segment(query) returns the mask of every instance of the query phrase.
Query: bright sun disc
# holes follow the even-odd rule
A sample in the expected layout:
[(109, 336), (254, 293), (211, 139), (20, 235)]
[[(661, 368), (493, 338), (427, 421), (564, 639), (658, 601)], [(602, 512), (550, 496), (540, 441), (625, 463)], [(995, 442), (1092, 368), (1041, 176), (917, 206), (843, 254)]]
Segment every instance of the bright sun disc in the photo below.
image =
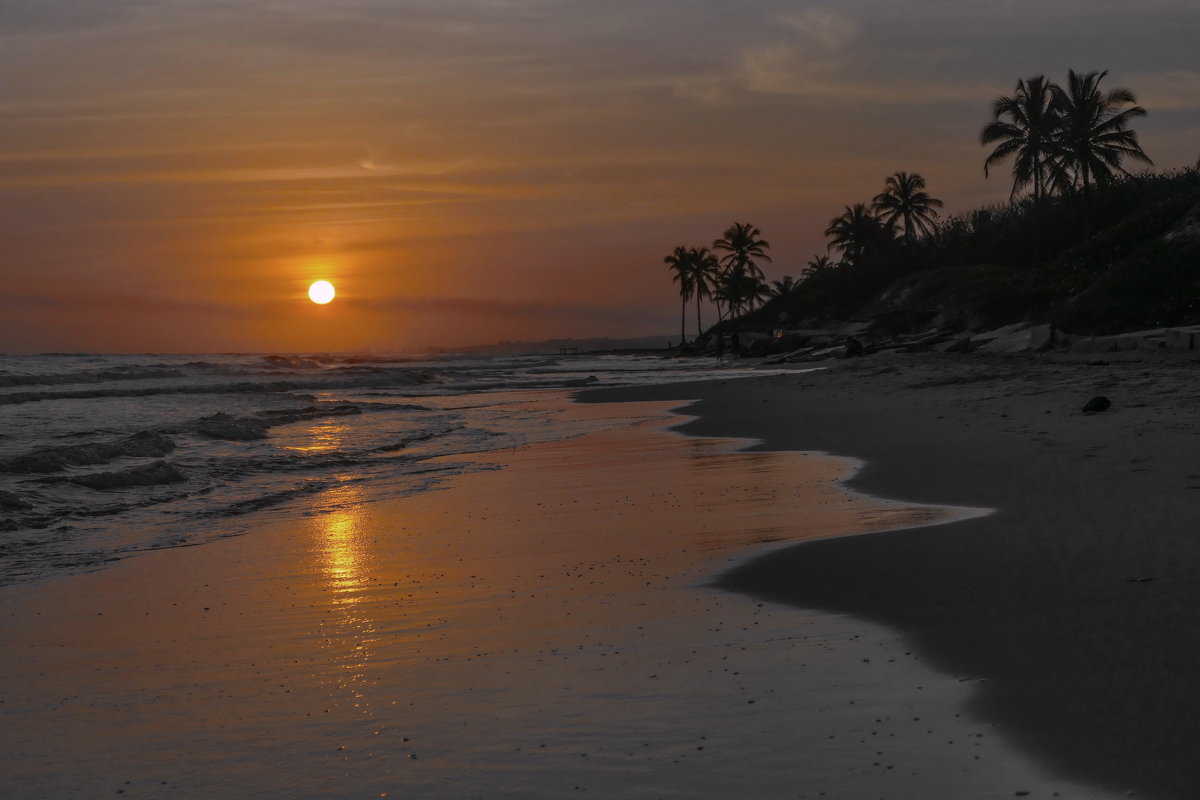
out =
[(335, 288), (329, 281), (321, 280), (311, 284), (308, 291), (309, 298), (316, 304), (328, 304), (335, 296)]

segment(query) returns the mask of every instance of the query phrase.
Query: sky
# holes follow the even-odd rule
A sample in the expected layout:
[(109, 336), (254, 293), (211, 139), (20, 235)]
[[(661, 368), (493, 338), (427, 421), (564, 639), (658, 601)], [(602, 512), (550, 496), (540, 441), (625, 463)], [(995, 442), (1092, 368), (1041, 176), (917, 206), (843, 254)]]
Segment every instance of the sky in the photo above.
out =
[[(1150, 114), (1136, 123), (1142, 145), (1161, 170), (1192, 166), (1200, 155), (1200, 6), (1193, 0), (990, 0), (851, 0), (834, 3), (726, 0), (0, 0), (0, 352), (396, 351), (558, 337), (633, 336), (678, 332), (680, 303), (663, 258), (676, 246), (708, 246), (734, 221), (754, 223), (771, 245), (767, 277), (798, 276), (806, 260), (825, 251), (824, 227), (847, 204), (871, 199), (897, 169), (921, 173), (948, 215), (1009, 197), (1005, 170), (984, 179), (978, 133), (994, 99), (1031, 74), (1065, 82), (1066, 71), (1110, 70), (1102, 88), (1129, 87)], [(335, 283), (339, 297), (324, 307), (307, 301), (306, 287), (319, 278)]]

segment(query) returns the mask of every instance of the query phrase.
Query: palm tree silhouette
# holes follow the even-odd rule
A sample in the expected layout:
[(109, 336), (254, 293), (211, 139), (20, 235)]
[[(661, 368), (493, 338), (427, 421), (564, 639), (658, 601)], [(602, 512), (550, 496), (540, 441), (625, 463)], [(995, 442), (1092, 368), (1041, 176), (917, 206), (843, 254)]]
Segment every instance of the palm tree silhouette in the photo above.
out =
[(672, 253), (663, 259), (673, 273), (672, 281), (679, 284), (681, 300), (681, 344), (686, 344), (686, 331), (685, 333), (687, 303), (692, 297), (696, 290), (694, 279), (691, 266), (692, 256), (688, 249), (682, 246), (677, 246)]
[(1038, 202), (1043, 196), (1058, 129), (1058, 115), (1054, 105), (1055, 86), (1047, 81), (1044, 76), (1038, 75), (1018, 82), (1013, 96), (1002, 96), (993, 101), (993, 120), (985, 125), (980, 132), (980, 143), (984, 145), (997, 143), (983, 165), (986, 177), (991, 167), (1009, 158), (1014, 157), (1012, 198), (1019, 190), (1032, 183), (1034, 200)]
[(929, 235), (933, 229), (933, 218), (938, 216), (937, 208), (943, 207), (944, 203), (939, 199), (932, 197), (925, 190), (926, 184), (922, 175), (900, 171), (886, 178), (885, 191), (873, 199), (872, 207), (885, 226), (894, 229), (898, 221), (902, 221), (905, 241), (911, 242), (918, 233), (922, 236)]
[(715, 291), (715, 298), (725, 303), (732, 315), (734, 310), (741, 311), (751, 310), (772, 296), (770, 288), (765, 281), (757, 276), (746, 273), (737, 276), (729, 272), (723, 272)]
[(719, 264), (717, 258), (706, 247), (692, 248), (688, 251), (688, 266), (693, 286), (693, 292), (696, 302), (696, 313), (697, 337), (702, 336), (701, 311), (701, 300), (713, 297), (713, 292), (719, 273)]
[(784, 275), (781, 280), (776, 280), (771, 282), (771, 297), (781, 297), (790, 293), (799, 284), (789, 275)]
[[(1108, 73), (1095, 71), (1082, 75), (1069, 69), (1067, 87), (1054, 87), (1054, 104), (1059, 120), (1058, 146), (1064, 168), (1069, 169), (1074, 182), (1083, 192), (1085, 235), (1088, 228), (1088, 209), (1090, 188), (1094, 185), (1109, 183), (1118, 175), (1129, 174), (1120, 164), (1126, 158), (1152, 165), (1152, 161), (1138, 144), (1136, 132), (1127, 128), (1133, 118), (1146, 116), (1146, 109), (1136, 105), (1136, 98), (1130, 90), (1118, 87), (1103, 95), (1098, 85)], [(1125, 104), (1131, 107), (1120, 110)]]
[(764, 303), (774, 296), (770, 287), (764, 279), (757, 276), (747, 275), (744, 279), (744, 285), (742, 289), (742, 295), (745, 299), (746, 309), (752, 309)]
[(855, 264), (861, 262), (864, 254), (890, 236), (884, 225), (864, 203), (858, 203), (851, 206), (846, 206), (842, 214), (832, 220), (823, 234), (830, 238), (830, 247), (842, 251), (845, 261)]
[(807, 279), (820, 274), (825, 273), (834, 269), (835, 265), (831, 258), (827, 255), (814, 255), (814, 257), (807, 262), (801, 274), (803, 279)]
[(770, 258), (765, 252), (771, 245), (760, 237), (761, 231), (750, 223), (741, 223), (735, 222), (724, 232), (724, 236), (714, 241), (712, 246), (714, 250), (725, 252), (718, 260), (724, 270), (721, 281), (725, 289), (724, 293), (727, 306), (731, 315), (735, 316), (739, 314), (744, 303), (742, 292), (747, 286), (744, 280), (746, 275), (762, 280), (763, 274), (755, 259), (771, 262)]

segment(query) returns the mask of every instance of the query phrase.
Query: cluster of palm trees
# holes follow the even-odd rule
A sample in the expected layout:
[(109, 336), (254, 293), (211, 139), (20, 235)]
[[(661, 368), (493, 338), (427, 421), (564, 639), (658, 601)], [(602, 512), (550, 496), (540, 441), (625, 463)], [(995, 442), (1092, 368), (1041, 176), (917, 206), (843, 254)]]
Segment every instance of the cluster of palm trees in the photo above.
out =
[[(678, 284), (682, 301), (681, 318), (681, 337), (686, 342), (686, 309), (689, 301), (695, 298), (697, 336), (702, 335), (701, 300), (712, 299), (717, 305), (719, 318), (736, 317), (760, 304), (775, 294), (766, 281), (758, 262), (770, 262), (768, 242), (761, 238), (761, 231), (751, 223), (734, 222), (711, 246), (711, 251), (706, 247), (677, 247), (664, 260), (673, 274), (673, 281)], [(790, 278), (784, 278), (791, 290)]]
[[(1018, 81), (1014, 93), (994, 99), (991, 120), (981, 129), (980, 142), (995, 147), (984, 162), (985, 176), (999, 163), (1013, 158), (1012, 201), (1028, 186), (1035, 204), (1052, 195), (1081, 195), (1085, 236), (1088, 228), (1088, 196), (1091, 189), (1129, 174), (1121, 164), (1128, 159), (1152, 165), (1129, 126), (1132, 119), (1147, 115), (1130, 90), (1121, 87), (1104, 92), (1099, 88), (1108, 71), (1078, 73), (1070, 69), (1065, 87), (1054, 84), (1041, 75)], [(936, 217), (944, 202), (929, 195), (923, 176), (900, 170), (886, 178), (884, 190), (869, 202), (850, 205), (825, 228), (829, 251), (839, 251), (837, 262), (830, 254), (814, 256), (802, 269), (800, 283), (788, 276), (768, 286), (757, 262), (770, 260), (767, 243), (753, 224), (736, 222), (708, 248), (677, 247), (666, 259), (682, 297), (681, 334), (684, 328), (688, 301), (696, 300), (697, 337), (701, 335), (700, 303), (704, 298), (716, 301), (720, 319), (735, 318), (772, 297), (790, 293), (802, 282), (840, 267), (861, 264), (875, 256), (930, 237), (937, 232)]]
[(996, 145), (984, 164), (985, 176), (993, 166), (1012, 157), (1012, 198), (1029, 185), (1034, 203), (1052, 194), (1070, 194), (1078, 191), (1083, 198), (1086, 225), (1087, 198), (1092, 186), (1105, 184), (1128, 174), (1121, 164), (1126, 159), (1148, 164), (1154, 164), (1139, 145), (1136, 132), (1128, 128), (1132, 119), (1147, 115), (1130, 90), (1121, 87), (1102, 93), (1100, 86), (1108, 71), (1095, 71), (1084, 74), (1069, 70), (1066, 87), (1054, 84), (1041, 75), (1017, 81), (1014, 93), (994, 99), (991, 119), (982, 129), (979, 137), (982, 145)]
[(886, 178), (884, 190), (869, 203), (858, 203), (846, 206), (842, 214), (832, 219), (824, 234), (829, 238), (829, 249), (841, 251), (841, 264), (835, 264), (826, 256), (815, 256), (806, 266), (805, 275), (809, 276), (823, 272), (836, 266), (860, 263), (868, 254), (887, 248), (899, 238), (909, 244), (932, 233), (935, 229), (934, 221), (943, 202), (926, 192), (926, 181), (920, 174), (899, 171)]
[[(761, 236), (759, 229), (750, 223), (735, 222), (709, 248), (677, 246), (664, 260), (678, 285), (681, 299), (681, 336), (686, 342), (686, 316), (688, 302), (695, 300), (697, 336), (702, 335), (701, 300), (710, 299), (716, 302), (720, 320), (738, 317), (769, 299), (791, 293), (800, 284), (789, 275), (768, 284), (758, 263), (772, 261), (766, 252), (770, 246)], [(859, 263), (864, 256), (893, 243), (899, 238), (908, 243), (931, 233), (942, 201), (928, 194), (924, 178), (919, 174), (900, 171), (886, 178), (884, 190), (870, 202), (847, 206), (843, 214), (833, 219), (824, 234), (830, 238), (829, 248), (841, 251), (841, 260), (835, 263), (829, 255), (816, 255), (801, 272), (801, 281), (844, 265)]]

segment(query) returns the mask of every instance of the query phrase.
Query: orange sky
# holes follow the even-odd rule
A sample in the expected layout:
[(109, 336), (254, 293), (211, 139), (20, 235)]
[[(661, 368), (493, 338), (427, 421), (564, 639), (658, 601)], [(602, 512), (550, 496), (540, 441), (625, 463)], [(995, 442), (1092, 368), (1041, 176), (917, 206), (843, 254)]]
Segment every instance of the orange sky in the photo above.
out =
[[(0, 16), (0, 351), (172, 351), (393, 350), (563, 336), (670, 335), (678, 328), (678, 300), (662, 259), (675, 245), (706, 245), (734, 220), (756, 223), (773, 246), (768, 278), (797, 273), (824, 245), (822, 229), (844, 204), (869, 199), (895, 169), (921, 172), (951, 213), (1008, 196), (1003, 174), (985, 182), (977, 135), (995, 95), (1010, 91), (1016, 78), (1041, 72), (1061, 81), (1068, 68), (1112, 70), (1106, 86), (1128, 86), (1151, 113), (1137, 125), (1146, 150), (1163, 169), (1191, 165), (1200, 154), (1200, 72), (1194, 56), (1200, 20), (1195, 2), (1004, 2), (982, 11), (951, 2), (717, 2), (713, 0), (347, 0), (343, 2), (242, 0), (7, 0)], [(325, 308), (307, 302), (306, 284), (319, 277), (336, 283), (340, 297)]]

